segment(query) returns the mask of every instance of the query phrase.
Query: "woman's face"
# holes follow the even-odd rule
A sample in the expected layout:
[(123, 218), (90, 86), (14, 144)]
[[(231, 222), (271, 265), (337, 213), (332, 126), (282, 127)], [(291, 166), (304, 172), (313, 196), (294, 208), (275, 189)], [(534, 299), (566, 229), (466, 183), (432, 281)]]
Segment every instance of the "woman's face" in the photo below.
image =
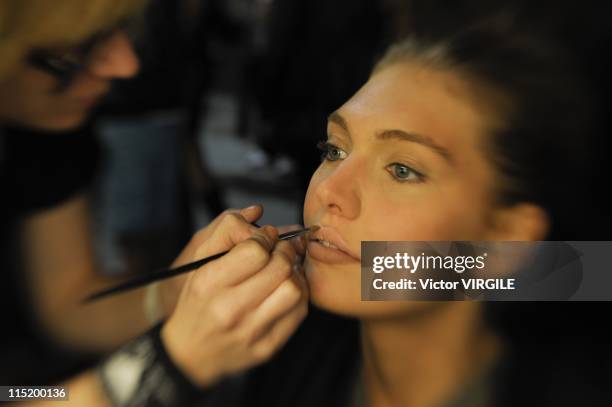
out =
[(360, 302), (360, 241), (458, 240), (487, 240), (493, 232), (489, 216), (493, 208), (493, 189), (495, 175), (483, 145), (492, 124), (487, 118), (486, 109), (474, 99), (467, 83), (455, 75), (416, 64), (396, 63), (380, 70), (347, 102), (329, 117), (325, 158), (312, 177), (305, 200), (304, 213), (305, 226), (318, 225), (322, 228), (309, 241), (305, 265), (313, 302), (323, 308), (338, 313), (360, 317), (391, 316), (431, 306), (424, 302)]
[[(26, 63), (8, 77), (0, 80), (0, 121), (22, 126), (54, 131), (60, 131), (72, 129), (82, 125), (94, 107), (107, 92), (113, 79), (133, 77), (139, 71), (139, 62), (129, 38), (120, 30), (106, 37), (93, 47), (82, 72), (78, 73), (68, 87), (58, 92), (58, 79), (46, 72)], [(69, 49), (54, 51), (59, 54)]]

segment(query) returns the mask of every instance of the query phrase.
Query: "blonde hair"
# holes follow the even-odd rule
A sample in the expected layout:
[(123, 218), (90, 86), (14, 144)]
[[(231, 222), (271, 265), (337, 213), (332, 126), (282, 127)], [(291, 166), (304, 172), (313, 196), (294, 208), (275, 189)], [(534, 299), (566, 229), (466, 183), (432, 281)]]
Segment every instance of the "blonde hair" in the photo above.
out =
[(143, 8), (147, 0), (0, 0), (0, 79), (17, 68), (31, 49), (78, 44), (100, 30), (110, 27), (115, 23), (136, 13)]
[(372, 74), (376, 73), (391, 65), (404, 62), (417, 62), (424, 65), (436, 68), (449, 68), (452, 66), (447, 47), (444, 43), (426, 44), (428, 45), (421, 44), (416, 38), (408, 37), (401, 41), (391, 45), (383, 56), (375, 65), (373, 69)]

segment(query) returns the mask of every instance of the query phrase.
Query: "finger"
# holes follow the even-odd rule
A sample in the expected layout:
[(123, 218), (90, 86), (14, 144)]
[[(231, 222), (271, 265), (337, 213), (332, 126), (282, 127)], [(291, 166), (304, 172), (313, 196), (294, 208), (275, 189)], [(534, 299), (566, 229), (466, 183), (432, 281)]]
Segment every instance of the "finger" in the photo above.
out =
[(252, 223), (261, 217), (263, 213), (263, 207), (258, 204), (240, 209), (233, 208), (227, 209), (220, 214), (204, 228), (197, 232), (192, 240), (196, 240), (199, 246), (207, 239), (208, 239), (217, 227), (229, 216), (233, 214), (239, 215), (244, 218), (245, 222)]
[(253, 205), (249, 207), (241, 209), (239, 212), (245, 219), (247, 222), (251, 223), (255, 222), (259, 219), (260, 219), (263, 214), (263, 206), (258, 204), (257, 205)]
[(308, 289), (302, 277), (297, 273), (293, 273), (291, 277), (283, 282), (280, 286), (257, 307), (245, 317), (243, 325), (244, 333), (245, 337), (252, 342), (256, 341), (270, 330), (272, 326), (276, 323), (299, 304), (307, 304), (308, 300)]
[(269, 359), (282, 347), (295, 332), (308, 313), (308, 302), (300, 302), (284, 315), (265, 332), (251, 347), (253, 356), (256, 362), (260, 363)]
[[(196, 251), (210, 238), (215, 230), (223, 220), (227, 218), (231, 214), (237, 214), (244, 217), (245, 222), (252, 223), (253, 218), (261, 215), (263, 208), (259, 205), (255, 205), (251, 207), (240, 209), (228, 209), (218, 216), (208, 225), (195, 233), (182, 251), (172, 264), (173, 267), (198, 259), (198, 255), (202, 255), (202, 251), (196, 255)], [(236, 236), (236, 241), (242, 238), (246, 238), (249, 236)], [(243, 232), (237, 230), (235, 233), (240, 234)], [(207, 250), (211, 250), (209, 247)]]
[[(303, 235), (288, 240), (294, 247), (297, 253), (301, 256), (305, 255), (306, 241)], [(280, 234), (287, 232), (303, 229), (303, 226), (298, 224), (289, 225), (279, 226), (278, 229)]]
[[(274, 249), (269, 262), (264, 268), (247, 279), (231, 288), (221, 291), (221, 295), (217, 296), (214, 313), (220, 318), (216, 318), (221, 325), (229, 329), (237, 323), (252, 314), (252, 310), (260, 304), (284, 282), (291, 278), (294, 273), (294, 267), (290, 257), (296, 255), (289, 242), (279, 242)], [(243, 337), (249, 343), (254, 340), (255, 330), (245, 330), (249, 338)], [(259, 332), (263, 331), (266, 327), (260, 327)]]
[(276, 229), (270, 226), (265, 226), (253, 232), (253, 235), (239, 243), (225, 255), (218, 259), (207, 264), (198, 270), (198, 272), (206, 273), (208, 282), (217, 288), (233, 286), (245, 280), (265, 267), (268, 263), (271, 256), (270, 253), (277, 241), (278, 235)]
[(294, 249), (290, 243), (282, 241), (277, 243), (271, 255), (271, 259), (264, 268), (247, 279), (241, 282), (228, 292), (234, 302), (233, 306), (238, 308), (238, 312), (245, 313), (255, 308), (260, 304), (284, 282), (292, 276), (294, 263), (297, 256)]
[(193, 260), (197, 260), (209, 256), (229, 250), (237, 244), (249, 238), (259, 230), (249, 222), (238, 212), (226, 212), (222, 217), (212, 232), (207, 238), (195, 251)]
[(247, 222), (251, 223), (255, 221), (260, 218), (263, 214), (263, 206), (259, 204), (255, 204), (248, 207), (242, 208), (230, 208), (225, 210), (214, 219), (208, 226), (216, 227), (221, 221), (224, 217), (230, 214), (238, 214), (244, 217)]
[(251, 315), (255, 324), (261, 327), (271, 326), (274, 322), (277, 319), (294, 307), (296, 304), (308, 302), (309, 292), (304, 276), (299, 273), (294, 271), (291, 277), (283, 282), (261, 305), (257, 307)]

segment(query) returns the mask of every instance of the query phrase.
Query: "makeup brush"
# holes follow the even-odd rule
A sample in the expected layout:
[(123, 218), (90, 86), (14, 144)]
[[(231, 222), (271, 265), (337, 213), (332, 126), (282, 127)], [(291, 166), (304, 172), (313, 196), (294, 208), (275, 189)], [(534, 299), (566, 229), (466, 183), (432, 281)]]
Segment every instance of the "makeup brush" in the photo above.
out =
[[(164, 270), (145, 275), (135, 277), (118, 285), (94, 293), (85, 298), (82, 302), (87, 303), (117, 293), (143, 286), (153, 282), (176, 276), (196, 269), (227, 254), (230, 251), (225, 251), (178, 267)], [(319, 229), (318, 225), (311, 227), (283, 233), (278, 236), (278, 240), (288, 240), (305, 234), (309, 232), (313, 232)]]

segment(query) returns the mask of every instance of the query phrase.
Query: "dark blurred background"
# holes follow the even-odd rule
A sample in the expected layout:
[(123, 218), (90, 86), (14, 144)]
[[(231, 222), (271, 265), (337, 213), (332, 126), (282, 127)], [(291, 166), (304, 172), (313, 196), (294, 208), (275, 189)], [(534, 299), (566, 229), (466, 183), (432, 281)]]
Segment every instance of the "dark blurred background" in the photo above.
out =
[(205, 225), (225, 208), (261, 203), (266, 210), (262, 222), (276, 225), (301, 223), (301, 207), (310, 176), (320, 162), (315, 143), (325, 138), (326, 116), (349, 98), (367, 79), (373, 63), (395, 34), (391, 21), (398, 5), (393, 1), (351, 0), (321, 1), (286, 0), (174, 1), (152, 0), (139, 30), (137, 44), (143, 67), (136, 78), (118, 83), (93, 120), (105, 152), (98, 184), (97, 223), (98, 250), (105, 269), (114, 272), (139, 272), (168, 264), (194, 230)]
[[(104, 269), (114, 273), (149, 270), (169, 264), (190, 234), (226, 208), (262, 203), (266, 209), (262, 223), (278, 224), (301, 223), (301, 207), (309, 179), (320, 160), (314, 145), (325, 136), (326, 116), (351, 96), (367, 79), (373, 63), (393, 40), (413, 32), (435, 35), (461, 29), (480, 17), (509, 5), (523, 11), (525, 24), (555, 33), (583, 63), (584, 68), (598, 94), (603, 117), (606, 121), (610, 83), (606, 58), (610, 34), (604, 10), (595, 2), (512, 1), (368, 0), (151, 0), (136, 40), (142, 64), (141, 73), (134, 79), (118, 83), (92, 122), (105, 151), (97, 187), (97, 243)], [(600, 133), (601, 157), (593, 157), (592, 192), (592, 212), (582, 214), (585, 226), (584, 240), (606, 240), (609, 228), (606, 155), (610, 147), (605, 124)]]

